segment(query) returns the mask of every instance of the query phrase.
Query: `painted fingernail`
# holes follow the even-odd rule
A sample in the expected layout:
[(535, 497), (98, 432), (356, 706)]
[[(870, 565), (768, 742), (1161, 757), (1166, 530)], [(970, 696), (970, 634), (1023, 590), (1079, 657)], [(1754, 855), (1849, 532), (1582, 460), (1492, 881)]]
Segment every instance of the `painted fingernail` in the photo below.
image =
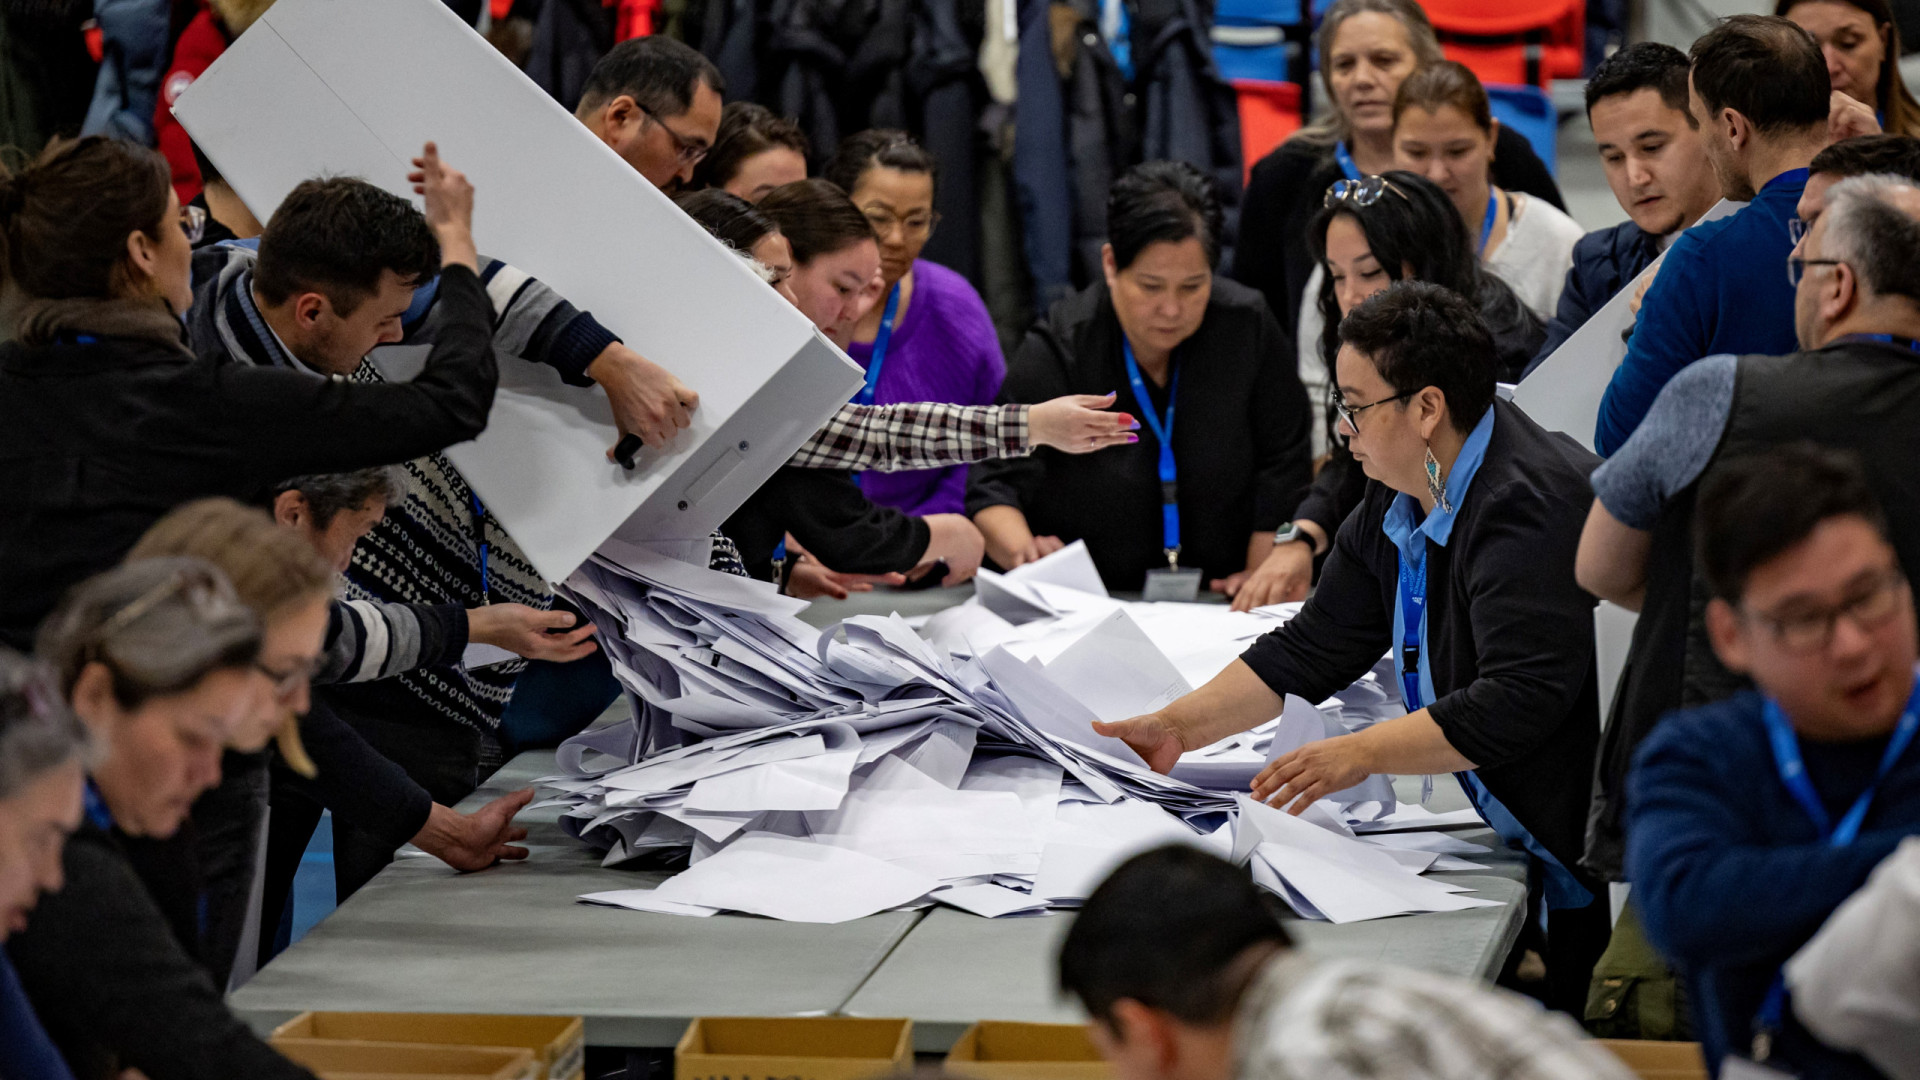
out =
[(1139, 430), (1140, 426), (1141, 426), (1138, 420), (1129, 417), (1129, 430), (1135, 431)]
[(1139, 437), (1136, 435), (1128, 435), (1125, 440), (1126, 444), (1135, 444), (1139, 442)]

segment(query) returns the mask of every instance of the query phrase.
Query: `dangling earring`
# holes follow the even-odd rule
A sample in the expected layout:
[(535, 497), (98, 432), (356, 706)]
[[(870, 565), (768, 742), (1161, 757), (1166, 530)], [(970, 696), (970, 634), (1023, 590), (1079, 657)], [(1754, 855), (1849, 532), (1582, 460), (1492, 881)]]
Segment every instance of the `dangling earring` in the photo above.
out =
[(1437, 507), (1445, 513), (1453, 513), (1453, 508), (1447, 498), (1440, 465), (1433, 455), (1429, 446), (1426, 451), (1424, 465), (1428, 490)]

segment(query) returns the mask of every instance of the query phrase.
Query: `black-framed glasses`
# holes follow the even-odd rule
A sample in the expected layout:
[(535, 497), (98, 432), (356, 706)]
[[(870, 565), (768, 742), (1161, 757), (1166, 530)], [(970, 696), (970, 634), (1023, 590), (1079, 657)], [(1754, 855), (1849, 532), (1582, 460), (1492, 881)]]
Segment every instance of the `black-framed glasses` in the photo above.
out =
[(1349, 431), (1358, 434), (1357, 419), (1359, 414), (1382, 405), (1411, 398), (1418, 390), (1399, 394), (1360, 406), (1349, 406), (1337, 392), (1331, 395), (1331, 403), (1338, 417), (1347, 427)]
[(941, 217), (937, 211), (924, 214), (916, 214), (905, 217), (897, 217), (880, 210), (862, 211), (877, 236), (883, 238), (889, 235), (895, 227), (899, 227), (907, 239), (924, 239), (930, 237)]
[(1790, 239), (1796, 246), (1810, 231), (1811, 225), (1797, 214), (1786, 221)]
[(284, 704), (292, 699), (302, 687), (310, 684), (314, 675), (320, 668), (324, 658), (317, 656), (296, 659), (283, 669), (277, 669), (261, 661), (255, 661), (254, 668), (269, 679), (273, 685), (276, 700)]
[(1891, 569), (1875, 577), (1861, 590), (1839, 604), (1823, 608), (1780, 614), (1749, 612), (1747, 617), (1767, 627), (1782, 647), (1793, 653), (1809, 654), (1825, 650), (1830, 645), (1839, 619), (1845, 617), (1863, 632), (1878, 629), (1901, 610), (1900, 597), (1908, 579), (1897, 569)]
[(682, 167), (696, 164), (705, 158), (711, 150), (710, 145), (687, 138), (676, 131), (648, 108), (636, 102), (635, 106), (653, 123), (666, 132), (675, 147), (677, 161)]
[(1829, 259), (1807, 258), (1792, 256), (1788, 258), (1788, 275), (1790, 286), (1797, 287), (1804, 275), (1807, 266), (1836, 266), (1845, 264), (1845, 260)]
[(1323, 205), (1329, 209), (1345, 202), (1361, 208), (1368, 207), (1379, 201), (1383, 194), (1389, 191), (1408, 201), (1408, 196), (1388, 179), (1380, 175), (1368, 175), (1355, 179), (1340, 179), (1329, 186), (1323, 200)]
[(186, 205), (180, 208), (180, 225), (190, 244), (199, 244), (204, 237), (208, 220), (207, 209), (198, 206)]

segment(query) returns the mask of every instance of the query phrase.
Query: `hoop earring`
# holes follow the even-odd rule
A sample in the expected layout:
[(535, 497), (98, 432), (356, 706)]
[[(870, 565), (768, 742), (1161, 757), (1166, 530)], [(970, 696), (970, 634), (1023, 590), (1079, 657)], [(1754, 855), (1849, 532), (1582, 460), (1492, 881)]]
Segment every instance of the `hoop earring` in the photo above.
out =
[(1444, 512), (1451, 514), (1454, 509), (1447, 498), (1441, 467), (1428, 446), (1425, 456), (1424, 466), (1427, 486), (1430, 496), (1438, 508)]

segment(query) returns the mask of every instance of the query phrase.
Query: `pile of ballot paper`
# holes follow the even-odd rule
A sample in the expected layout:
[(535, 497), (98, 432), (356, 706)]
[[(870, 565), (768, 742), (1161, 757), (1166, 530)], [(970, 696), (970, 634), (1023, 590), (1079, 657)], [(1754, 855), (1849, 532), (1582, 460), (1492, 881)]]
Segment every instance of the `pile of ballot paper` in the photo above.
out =
[(1094, 734), (1092, 721), (1124, 719), (1162, 706), (1225, 668), (1252, 638), (1283, 623), (1292, 607), (1237, 614), (1220, 605), (1129, 603), (1108, 597), (1081, 545), (1004, 576), (983, 572), (974, 599), (914, 627), (898, 617), (859, 616), (822, 631), (795, 618), (804, 605), (766, 586), (612, 541), (565, 583), (565, 591), (589, 616), (634, 706), (632, 720), (583, 733), (560, 748), (561, 775), (545, 778), (568, 830), (616, 864), (683, 851), (689, 866), (657, 887), (590, 894), (586, 901), (697, 917), (730, 910), (796, 921), (837, 922), (895, 908), (941, 903), (992, 918), (1078, 905), (1128, 855), (1168, 842), (1193, 844), (1235, 859), (1303, 916), (1341, 921), (1487, 905), (1422, 872), (1474, 867), (1457, 856), (1487, 849), (1426, 829), (1478, 818), (1397, 805), (1388, 777), (1375, 777), (1293, 816), (1249, 800), (1246, 787), (1265, 763), (1298, 746), (1400, 713), (1391, 680), (1372, 673), (1320, 708), (1294, 698), (1277, 721), (1185, 756), (1170, 777), (1154, 773), (1121, 742)]

